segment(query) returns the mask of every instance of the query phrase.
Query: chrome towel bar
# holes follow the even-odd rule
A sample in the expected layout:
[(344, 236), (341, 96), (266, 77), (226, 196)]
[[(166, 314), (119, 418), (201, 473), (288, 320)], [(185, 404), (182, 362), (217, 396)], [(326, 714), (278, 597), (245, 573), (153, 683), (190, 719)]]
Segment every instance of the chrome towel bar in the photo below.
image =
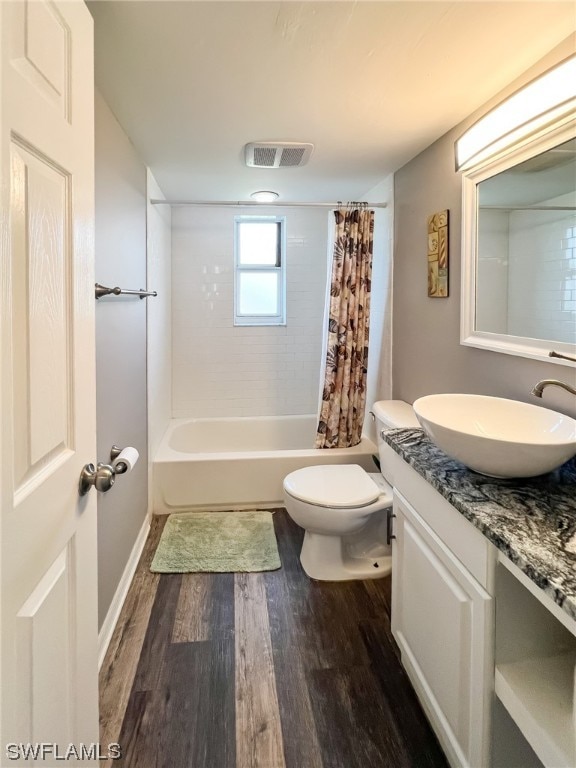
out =
[(143, 289), (136, 290), (124, 289), (117, 287), (110, 288), (97, 283), (95, 285), (95, 297), (97, 300), (108, 295), (135, 295), (142, 299), (150, 296), (154, 297), (158, 296), (156, 291), (147, 291)]
[(561, 354), (553, 350), (548, 353), (549, 358), (550, 357), (555, 358), (559, 358), (567, 360), (574, 362), (576, 362), (576, 357), (574, 357), (569, 355)]

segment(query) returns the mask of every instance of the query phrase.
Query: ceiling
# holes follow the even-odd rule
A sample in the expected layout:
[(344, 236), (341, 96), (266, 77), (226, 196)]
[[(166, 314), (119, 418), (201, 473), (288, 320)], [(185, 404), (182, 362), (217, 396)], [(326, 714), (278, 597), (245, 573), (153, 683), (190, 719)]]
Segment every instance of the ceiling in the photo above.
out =
[[(280, 192), (280, 201), (357, 199), (496, 94), (576, 29), (575, 2), (511, 2), (417, 1), (339, 2), (253, 1), (96, 0), (88, 3), (95, 20), (97, 86), (169, 199), (244, 200), (255, 190), (270, 189)], [(257, 170), (244, 165), (243, 146), (250, 141), (310, 141), (316, 146), (306, 167)]]

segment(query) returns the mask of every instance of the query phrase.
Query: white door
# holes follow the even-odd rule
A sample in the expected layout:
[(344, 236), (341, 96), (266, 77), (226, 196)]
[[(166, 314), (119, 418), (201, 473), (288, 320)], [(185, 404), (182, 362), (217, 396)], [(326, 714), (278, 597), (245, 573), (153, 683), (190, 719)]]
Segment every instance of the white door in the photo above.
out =
[[(55, 743), (61, 746), (97, 743), (96, 491), (80, 499), (77, 484), (83, 464), (96, 460), (94, 328), (93, 32), (91, 15), (81, 0), (20, 0), (0, 3), (1, 65), (0, 326), (1, 507), (0, 516), (1, 717), (0, 766), (14, 765), (15, 750), (6, 755), (6, 743)], [(39, 765), (62, 765), (46, 748)]]
[(492, 686), (487, 683), (492, 670), (489, 637), (491, 598), (440, 540), (405, 499), (395, 490), (394, 503), (395, 523), (394, 527), (392, 629), (402, 653), (402, 660), (451, 764), (477, 768), (488, 765), (489, 704)]

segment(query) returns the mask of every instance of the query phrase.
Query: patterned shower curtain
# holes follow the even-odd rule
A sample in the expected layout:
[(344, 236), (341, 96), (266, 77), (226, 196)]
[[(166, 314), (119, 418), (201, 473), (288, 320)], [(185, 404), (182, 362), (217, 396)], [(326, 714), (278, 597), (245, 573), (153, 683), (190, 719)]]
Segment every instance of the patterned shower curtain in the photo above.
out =
[(331, 279), (326, 366), (315, 448), (342, 448), (354, 446), (360, 442), (365, 410), (373, 240), (374, 212), (361, 207), (343, 208), (335, 211), (336, 227)]

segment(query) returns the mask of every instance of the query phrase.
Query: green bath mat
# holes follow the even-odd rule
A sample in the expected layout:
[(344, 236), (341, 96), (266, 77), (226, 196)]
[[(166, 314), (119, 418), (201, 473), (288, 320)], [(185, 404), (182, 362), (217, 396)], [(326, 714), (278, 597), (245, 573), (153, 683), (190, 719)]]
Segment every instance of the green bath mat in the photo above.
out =
[(151, 565), (151, 571), (162, 573), (210, 572), (249, 572), (277, 570), (281, 565), (274, 531), (272, 513), (260, 510), (232, 512), (207, 512), (171, 514), (166, 523)]

